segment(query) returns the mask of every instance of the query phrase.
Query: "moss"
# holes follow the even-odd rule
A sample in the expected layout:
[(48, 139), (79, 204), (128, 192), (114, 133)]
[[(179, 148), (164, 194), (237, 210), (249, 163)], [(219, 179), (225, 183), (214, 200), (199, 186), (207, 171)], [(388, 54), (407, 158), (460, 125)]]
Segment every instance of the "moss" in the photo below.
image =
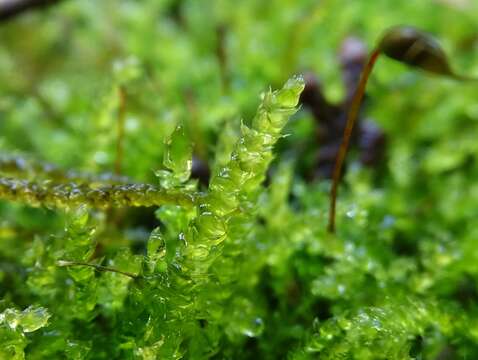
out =
[[(353, 91), (349, 74), (357, 74), (355, 61), (343, 68), (342, 40), (353, 34), (371, 49), (385, 28), (404, 21), (438, 35), (450, 56), (451, 67), (461, 74), (475, 73), (474, 30), (478, 3), (468, 2), (465, 12), (451, 1), (434, 4), (398, 0), (392, 3), (363, 1), (213, 1), (206, 6), (195, 0), (102, 1), (94, 2), (69, 1), (12, 20), (0, 26), (0, 135), (0, 359), (409, 359), (478, 358), (476, 225), (478, 196), (476, 85), (428, 77), (381, 57), (368, 86), (366, 106), (360, 111), (365, 129), (354, 135), (358, 152), (350, 151), (338, 201), (336, 235), (326, 231), (330, 182), (315, 165), (330, 161), (331, 151), (323, 141), (340, 139), (345, 103), (340, 101)], [(365, 167), (360, 160), (369, 147), (360, 147), (377, 131), (388, 139), (378, 166)], [(301, 77), (287, 78), (301, 71), (316, 75), (318, 94), (305, 108), (297, 104), (303, 85)], [(199, 165), (207, 176), (197, 175)]]

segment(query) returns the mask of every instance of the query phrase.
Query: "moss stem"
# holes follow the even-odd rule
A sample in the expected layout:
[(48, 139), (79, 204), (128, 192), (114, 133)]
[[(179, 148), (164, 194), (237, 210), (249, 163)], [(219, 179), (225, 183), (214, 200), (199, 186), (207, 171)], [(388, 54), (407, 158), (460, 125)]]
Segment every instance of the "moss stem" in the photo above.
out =
[(345, 158), (349, 145), (353, 130), (360, 108), (361, 103), (364, 95), (367, 82), (374, 65), (380, 55), (380, 51), (377, 49), (372, 52), (366, 65), (362, 72), (361, 77), (353, 98), (351, 104), (347, 117), (346, 125), (343, 137), (336, 160), (333, 173), (332, 184), (330, 195), (329, 221), (327, 230), (331, 233), (335, 233), (336, 202), (339, 183)]
[(188, 193), (171, 190), (162, 189), (150, 184), (140, 184), (106, 185), (98, 187), (92, 187), (87, 184), (61, 183), (56, 183), (48, 181), (42, 182), (34, 182), (30, 181), (4, 178), (0, 178), (0, 199), (22, 202), (32, 206), (42, 206), (54, 208), (64, 208), (78, 206), (84, 204), (91, 207), (98, 208), (123, 207), (143, 207), (158, 206), (168, 204), (190, 207), (195, 204), (196, 195), (192, 193)]
[(91, 267), (100, 272), (111, 272), (121, 274), (125, 276), (127, 276), (136, 280), (139, 276), (135, 274), (128, 272), (100, 265), (88, 263), (86, 262), (76, 261), (58, 260), (57, 265), (62, 267), (79, 266), (86, 266)]

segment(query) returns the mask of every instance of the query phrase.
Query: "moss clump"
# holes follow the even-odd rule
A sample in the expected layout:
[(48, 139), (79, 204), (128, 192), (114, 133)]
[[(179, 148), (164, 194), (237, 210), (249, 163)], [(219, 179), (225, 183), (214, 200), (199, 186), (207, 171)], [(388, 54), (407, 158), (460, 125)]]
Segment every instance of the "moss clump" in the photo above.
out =
[[(417, 2), (275, 0), (271, 2), (214, 0), (206, 5), (195, 0), (63, 1), (45, 11), (34, 11), (1, 24), (0, 31), (0, 347), (0, 359), (452, 359), (478, 359), (478, 254), (476, 250), (478, 185), (476, 85), (428, 77), (383, 57), (367, 89), (361, 130), (354, 134), (354, 147), (348, 157), (337, 205), (337, 234), (326, 233), (330, 180), (319, 175), (330, 173), (334, 148), (340, 138), (348, 101), (359, 70), (356, 44), (362, 42), (365, 55), (387, 27), (404, 22), (438, 36), (445, 46), (452, 68), (470, 76), (477, 72), (474, 32), (478, 2)], [(301, 77), (286, 79), (303, 70), (320, 80), (306, 107), (297, 104), (303, 86)], [(368, 167), (359, 160), (387, 149)], [(383, 135), (387, 140), (381, 148), (372, 146)], [(341, 43), (352, 34), (356, 37), (345, 48)]]

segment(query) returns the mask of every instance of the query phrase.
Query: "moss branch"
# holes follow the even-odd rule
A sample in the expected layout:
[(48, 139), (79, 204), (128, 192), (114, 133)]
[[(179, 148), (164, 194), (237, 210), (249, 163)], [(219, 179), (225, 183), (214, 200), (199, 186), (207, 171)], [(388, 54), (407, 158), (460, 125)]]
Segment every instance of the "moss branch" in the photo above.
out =
[(148, 207), (169, 204), (184, 206), (188, 207), (193, 205), (195, 201), (195, 195), (183, 192), (164, 190), (149, 184), (138, 184), (106, 185), (98, 187), (92, 187), (86, 184), (43, 182), (37, 182), (22, 180), (4, 178), (0, 178), (0, 199), (21, 202), (31, 206), (38, 207), (42, 206), (54, 208), (64, 208), (83, 205), (84, 204), (96, 208), (123, 207)]
[(241, 137), (236, 144), (233, 152), (229, 161), (224, 167), (217, 170), (212, 179), (209, 188), (208, 200), (213, 204), (212, 208), (216, 215), (222, 216), (235, 211), (240, 205), (241, 199), (245, 200), (258, 190), (265, 177), (269, 164), (273, 158), (273, 147), (281, 136), (281, 132), (291, 115), (295, 113), (299, 97), (304, 87), (304, 82), (300, 76), (289, 80), (281, 90), (263, 94), (262, 101), (252, 122), (252, 128), (242, 125), (241, 132)]
[(75, 261), (59, 260), (56, 264), (61, 267), (82, 266), (93, 267), (96, 271), (101, 272), (111, 272), (120, 274), (129, 277), (133, 279), (137, 279), (139, 276), (135, 274), (129, 272), (123, 271), (113, 268), (100, 265), (96, 264), (88, 263), (87, 262)]
[(262, 101), (250, 128), (242, 124), (242, 134), (235, 146), (228, 163), (216, 171), (211, 180), (208, 192), (202, 204), (198, 208), (198, 215), (191, 225), (189, 231), (189, 238), (191, 242), (185, 250), (186, 266), (191, 268), (191, 273), (198, 275), (205, 274), (215, 257), (213, 249), (218, 249), (217, 245), (221, 244), (228, 236), (229, 230), (229, 223), (232, 219), (245, 214), (250, 214), (254, 206), (257, 193), (260, 189), (268, 167), (273, 157), (273, 147), (281, 136), (281, 132), (291, 115), (295, 113), (300, 94), (304, 87), (304, 81), (300, 76), (289, 80), (281, 90), (275, 91), (269, 91), (262, 96)]

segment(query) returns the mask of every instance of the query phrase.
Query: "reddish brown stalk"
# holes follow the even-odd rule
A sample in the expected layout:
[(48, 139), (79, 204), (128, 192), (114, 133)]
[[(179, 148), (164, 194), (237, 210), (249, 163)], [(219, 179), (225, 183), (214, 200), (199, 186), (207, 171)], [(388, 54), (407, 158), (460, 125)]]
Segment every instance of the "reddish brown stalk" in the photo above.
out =
[(346, 127), (345, 128), (343, 137), (335, 163), (332, 181), (332, 186), (330, 194), (330, 198), (329, 221), (327, 230), (331, 233), (335, 232), (336, 203), (338, 187), (342, 172), (343, 165), (350, 141), (354, 125), (356, 121), (360, 108), (361, 103), (364, 95), (367, 82), (374, 65), (380, 53), (380, 49), (376, 49), (371, 54), (369, 59), (362, 72), (361, 77), (353, 98), (351, 104), (347, 117)]
[(446, 76), (459, 80), (472, 81), (478, 81), (476, 79), (456, 74), (449, 65), (446, 55), (436, 40), (428, 34), (409, 26), (396, 26), (386, 31), (375, 49), (372, 53), (362, 73), (359, 84), (355, 92), (348, 115), (342, 142), (340, 146), (335, 165), (333, 176), (333, 181), (330, 196), (330, 207), (328, 229), (331, 233), (335, 232), (335, 219), (337, 190), (341, 175), (343, 165), (355, 122), (357, 118), (361, 102), (364, 95), (366, 84), (373, 67), (379, 55), (383, 54), (390, 58), (408, 65), (428, 72)]
[(122, 169), (123, 152), (124, 134), (125, 119), (126, 109), (126, 93), (123, 87), (121, 85), (118, 89), (119, 103), (118, 109), (117, 128), (116, 158), (115, 163), (115, 174), (120, 176)]

